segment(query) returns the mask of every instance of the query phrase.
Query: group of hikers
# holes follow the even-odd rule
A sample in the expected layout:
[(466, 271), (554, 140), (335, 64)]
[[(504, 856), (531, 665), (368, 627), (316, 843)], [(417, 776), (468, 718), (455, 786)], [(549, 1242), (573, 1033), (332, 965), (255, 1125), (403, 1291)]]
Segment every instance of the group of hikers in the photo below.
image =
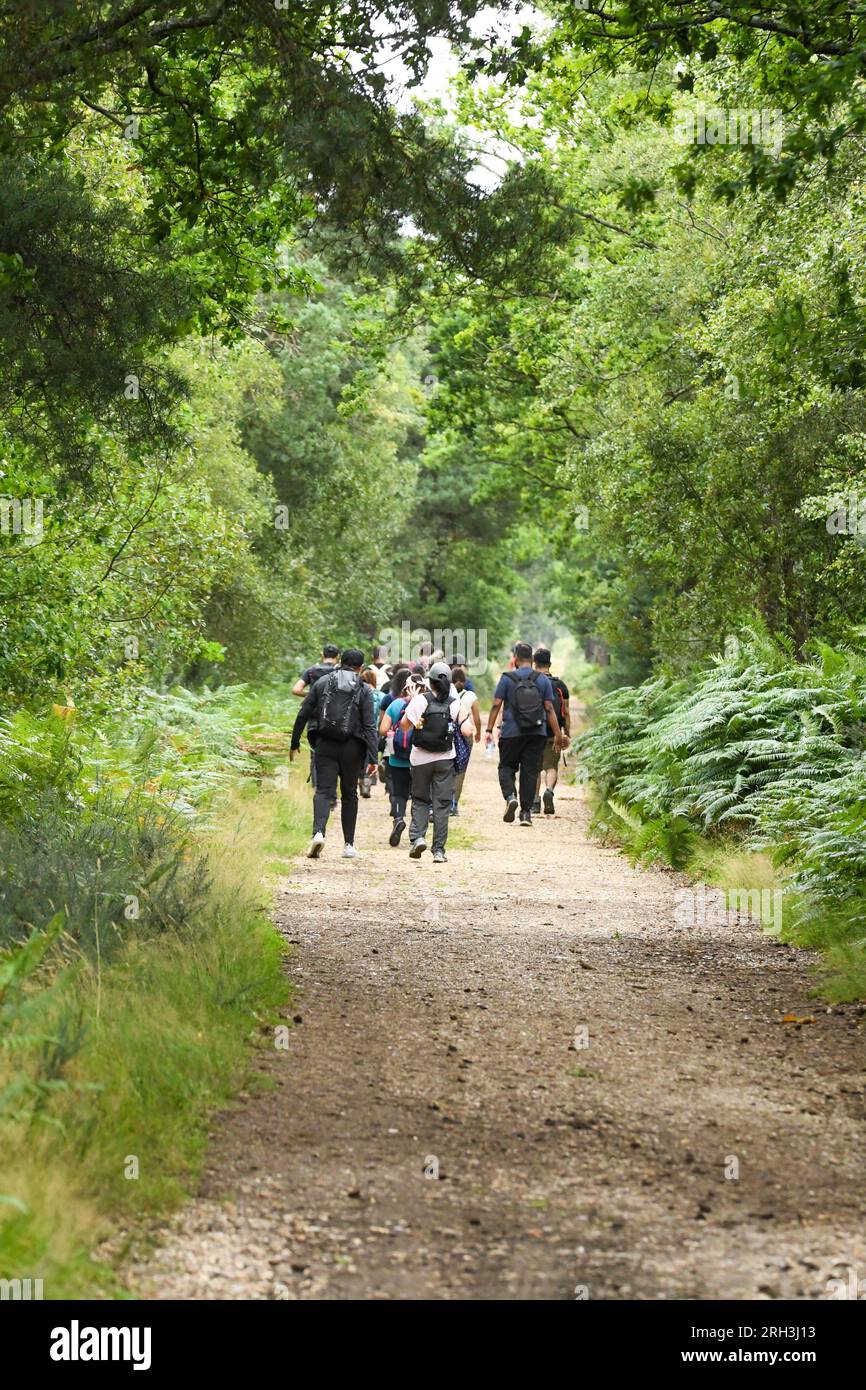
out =
[(310, 778), (313, 789), (313, 834), (307, 857), (316, 859), (322, 854), (329, 816), (337, 804), (338, 786), (345, 859), (359, 857), (355, 842), (359, 800), (381, 779), (390, 800), (390, 846), (398, 847), (408, 822), (409, 856), (417, 861), (427, 850), (430, 835), (433, 863), (445, 863), (450, 819), (456, 816), (473, 745), (484, 739), (486, 751), (492, 755), (496, 724), (500, 717), (498, 777), (505, 804), (503, 821), (531, 827), (533, 814), (555, 815), (554, 795), (561, 752), (570, 744), (570, 696), (565, 682), (551, 674), (551, 651), (519, 640), (513, 646), (509, 665), (498, 680), (484, 731), (478, 697), (461, 655), (450, 663), (428, 643), (420, 648), (417, 660), (388, 665), (386, 648), (376, 648), (369, 666), (361, 649), (324, 645), (320, 662), (302, 672), (292, 691), (303, 699), (291, 733), (290, 759), (297, 757), (305, 728), (311, 748)]

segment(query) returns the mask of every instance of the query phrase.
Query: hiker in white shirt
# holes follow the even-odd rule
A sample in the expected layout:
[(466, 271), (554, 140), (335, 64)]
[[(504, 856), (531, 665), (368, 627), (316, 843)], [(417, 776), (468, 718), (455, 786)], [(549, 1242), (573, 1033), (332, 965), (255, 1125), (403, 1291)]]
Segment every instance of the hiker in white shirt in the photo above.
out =
[[(430, 666), (427, 678), (428, 687), (413, 695), (400, 722), (405, 730), (413, 729), (410, 759), (412, 786), (412, 812), (409, 835), (411, 845), (410, 857), (419, 860), (427, 848), (426, 836), (432, 807), (433, 829), (433, 863), (444, 863), (454, 784), (454, 727), (460, 723), (460, 697), (452, 694), (451, 669), (443, 660)], [(464, 732), (468, 737), (474, 729), (471, 717), (465, 721)]]
[(462, 752), (458, 747), (455, 759), (455, 779), (451, 811), (452, 815), (459, 815), (459, 802), (467, 770), (473, 742), (478, 743), (481, 738), (481, 719), (477, 693), (467, 687), (467, 674), (464, 667), (457, 665), (452, 668), (452, 682), (460, 701), (460, 711), (459, 716), (461, 728), (470, 719), (473, 725), (473, 734), (465, 740), (465, 746)]

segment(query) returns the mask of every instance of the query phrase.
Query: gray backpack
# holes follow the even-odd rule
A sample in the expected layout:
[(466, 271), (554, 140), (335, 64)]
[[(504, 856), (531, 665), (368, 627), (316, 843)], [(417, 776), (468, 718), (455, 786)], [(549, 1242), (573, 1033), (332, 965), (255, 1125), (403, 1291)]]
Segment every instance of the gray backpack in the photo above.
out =
[(512, 681), (514, 687), (513, 698), (513, 709), (518, 727), (522, 733), (537, 733), (545, 731), (547, 723), (546, 713), (543, 699), (537, 684), (538, 673), (531, 669), (527, 677), (520, 677), (515, 671), (505, 672), (506, 676)]
[(318, 736), (338, 742), (344, 742), (351, 736), (354, 710), (359, 706), (364, 684), (357, 673), (340, 669), (327, 677), (318, 720)]

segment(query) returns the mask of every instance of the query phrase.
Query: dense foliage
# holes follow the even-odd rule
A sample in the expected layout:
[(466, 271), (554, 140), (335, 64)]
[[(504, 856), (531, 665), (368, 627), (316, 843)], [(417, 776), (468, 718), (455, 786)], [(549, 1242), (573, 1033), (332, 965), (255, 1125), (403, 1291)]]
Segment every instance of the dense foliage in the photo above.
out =
[(866, 984), (866, 655), (820, 644), (808, 661), (794, 662), (790, 651), (764, 633), (751, 633), (729, 655), (689, 682), (660, 677), (639, 686), (616, 689), (599, 702), (594, 725), (578, 740), (581, 755), (600, 796), (595, 822), (614, 831), (640, 858), (655, 857), (676, 867), (688, 867), (699, 833), (722, 845), (738, 843), (771, 854), (781, 873), (779, 882), (789, 901), (788, 931), (796, 939), (832, 946), (845, 981), (835, 991), (859, 996)]

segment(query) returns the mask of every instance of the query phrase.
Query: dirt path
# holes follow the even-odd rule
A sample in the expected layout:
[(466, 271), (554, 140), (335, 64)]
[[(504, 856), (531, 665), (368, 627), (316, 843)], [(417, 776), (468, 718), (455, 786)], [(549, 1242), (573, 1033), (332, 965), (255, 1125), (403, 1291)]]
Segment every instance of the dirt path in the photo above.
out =
[[(495, 769), (476, 750), (447, 867), (388, 848), (383, 793), (363, 805), (357, 864), (340, 860), (336, 825), (321, 862), (301, 861), (281, 892), (278, 923), (298, 948), (290, 967), (300, 986), (300, 1026), (262, 1063), (275, 1086), (220, 1117), (201, 1194), (173, 1224), (156, 1254), (129, 1274), (136, 1295), (159, 1298), (823, 1298), (843, 1265), (866, 1277), (863, 1201), (864, 1038), (861, 1009), (816, 1010), (804, 956), (765, 939), (748, 923), (711, 922), (695, 930), (675, 925), (678, 877), (632, 870), (620, 855), (587, 841), (579, 790), (561, 787), (555, 820), (540, 818), (531, 829), (503, 825)], [(781, 1023), (788, 1010), (817, 1020), (799, 1027)]]

